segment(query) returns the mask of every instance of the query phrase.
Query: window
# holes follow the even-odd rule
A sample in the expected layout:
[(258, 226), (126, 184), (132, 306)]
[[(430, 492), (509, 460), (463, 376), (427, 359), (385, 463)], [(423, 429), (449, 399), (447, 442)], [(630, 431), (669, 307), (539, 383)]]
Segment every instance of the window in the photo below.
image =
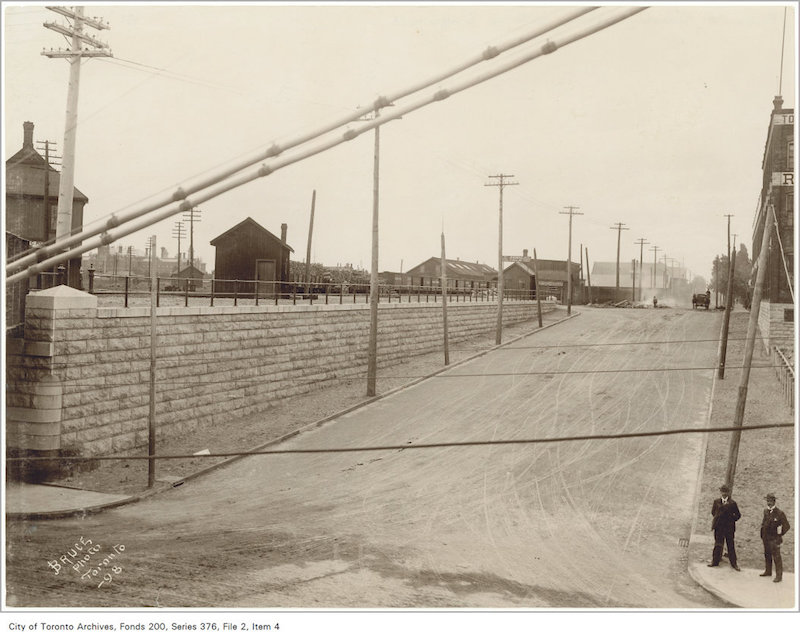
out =
[(794, 139), (790, 139), (787, 144), (787, 158), (786, 171), (793, 171), (794, 159)]

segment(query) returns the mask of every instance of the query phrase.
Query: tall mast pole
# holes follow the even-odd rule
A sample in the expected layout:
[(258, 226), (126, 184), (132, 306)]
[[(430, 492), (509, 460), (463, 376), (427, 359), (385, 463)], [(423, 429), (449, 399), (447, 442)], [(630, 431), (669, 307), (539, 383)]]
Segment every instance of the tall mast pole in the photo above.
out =
[(580, 207), (574, 206), (565, 206), (566, 212), (558, 212), (561, 214), (569, 214), (568, 246), (567, 273), (567, 293), (568, 297), (567, 306), (567, 315), (571, 314), (572, 295), (571, 272), (571, 250), (572, 228), (572, 219), (573, 215), (584, 215), (580, 212), (574, 211)]
[[(104, 44), (83, 33), (84, 23), (97, 29), (109, 28), (108, 25), (93, 19), (84, 19), (84, 8), (79, 6), (72, 9), (61, 7), (46, 7), (72, 20), (72, 27), (66, 27), (60, 24), (45, 22), (45, 27), (71, 38), (71, 48), (67, 51), (42, 51), (43, 55), (50, 57), (62, 57), (68, 59), (70, 66), (64, 134), (62, 171), (60, 175), (56, 225), (56, 241), (69, 236), (72, 229), (72, 211), (74, 192), (75, 154), (78, 117), (78, 103), (81, 63), (83, 57), (110, 57), (111, 53)], [(71, 271), (67, 274), (71, 284), (77, 286), (79, 271)], [(82, 44), (88, 44), (98, 48), (81, 50)]]
[(497, 324), (496, 329), (496, 344), (499, 345), (502, 340), (503, 295), (503, 209), (503, 191), (505, 186), (520, 184), (516, 182), (506, 182), (505, 179), (514, 177), (514, 175), (502, 174), (489, 176), (489, 178), (500, 179), (495, 183), (488, 183), (483, 186), (494, 186), (499, 188), (499, 212), (498, 235), (498, 287), (497, 285), (498, 297)]

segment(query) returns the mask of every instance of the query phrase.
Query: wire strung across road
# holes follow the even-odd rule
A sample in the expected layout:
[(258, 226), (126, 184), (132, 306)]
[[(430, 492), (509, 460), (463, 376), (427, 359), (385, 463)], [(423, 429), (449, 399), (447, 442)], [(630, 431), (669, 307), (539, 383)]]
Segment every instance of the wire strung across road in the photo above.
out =
[[(757, 425), (702, 428), (683, 428), (645, 432), (616, 433), (612, 434), (590, 434), (550, 438), (528, 439), (459, 441), (435, 443), (411, 443), (400, 445), (385, 445), (361, 447), (318, 448), (300, 449), (272, 449), (248, 451), (196, 454), (125, 456), (88, 456), (60, 457), (56, 459), (63, 462), (87, 461), (173, 459), (202, 458), (225, 458), (262, 455), (311, 454), (351, 453), (381, 451), (486, 446), (521, 445), (600, 440), (616, 440), (686, 434), (732, 432), (794, 427), (794, 423), (774, 423)], [(16, 457), (6, 459), (7, 462), (49, 460), (57, 460), (50, 457)]]
[[(240, 350), (232, 348), (226, 351), (200, 352), (193, 354), (180, 354), (179, 359), (182, 366), (188, 361), (208, 362), (231, 361), (253, 361), (264, 360), (275, 366), (285, 360), (290, 360), (296, 357), (296, 352), (284, 352), (275, 354), (274, 352), (261, 352), (244, 356), (220, 356), (227, 352), (235, 355)], [(612, 346), (658, 345), (671, 344), (702, 343), (718, 343), (720, 339), (698, 339), (696, 340), (676, 340), (598, 343), (577, 343), (522, 346), (502, 344), (501, 350), (523, 350), (601, 347)], [(62, 367), (67, 368), (94, 367), (102, 363), (92, 354), (92, 360), (84, 363), (74, 363), (67, 361), (51, 361), (49, 367), (56, 368)], [(492, 350), (489, 346), (451, 346), (450, 351), (459, 351)], [(157, 357), (159, 361), (166, 361), (178, 356), (166, 351)], [(146, 355), (134, 361), (150, 362), (149, 350)], [(728, 341), (747, 341), (746, 337), (740, 338), (728, 338)], [(167, 351), (169, 346), (168, 337), (164, 346)], [(777, 367), (770, 365), (758, 366), (759, 367)], [(529, 334), (534, 334), (538, 331), (533, 331)], [(175, 345), (182, 348), (184, 345)]]
[[(716, 371), (719, 366), (617, 369), (597, 370), (545, 370), (525, 372), (469, 373), (445, 373), (452, 368), (444, 367), (434, 373), (415, 375), (403, 375), (399, 374), (381, 375), (377, 378), (382, 380), (436, 378), (473, 378), (521, 376), (542, 376), (629, 373), (698, 371)], [(231, 390), (263, 383), (270, 378), (270, 374), (266, 373), (239, 379), (224, 378), (216, 380), (179, 380), (161, 379), (157, 380), (158, 386), (167, 387), (227, 385)], [(345, 382), (365, 379), (367, 375), (362, 373), (337, 376), (335, 370), (320, 371), (320, 374), (330, 373), (334, 375), (301, 380), (287, 379), (293, 386), (302, 385), (318, 384), (323, 381), (334, 380)], [(69, 379), (62, 382), (68, 387), (102, 388), (127, 387), (132, 388), (134, 384), (123, 382), (115, 383), (106, 381), (100, 386), (96, 383), (82, 383), (78, 380), (74, 382)], [(784, 364), (771, 364), (760, 366), (752, 366), (751, 370), (782, 368)], [(727, 370), (741, 369), (745, 366), (725, 365)], [(139, 397), (141, 394), (131, 394), (130, 397)], [(148, 382), (142, 381), (138, 385), (146, 385)]]

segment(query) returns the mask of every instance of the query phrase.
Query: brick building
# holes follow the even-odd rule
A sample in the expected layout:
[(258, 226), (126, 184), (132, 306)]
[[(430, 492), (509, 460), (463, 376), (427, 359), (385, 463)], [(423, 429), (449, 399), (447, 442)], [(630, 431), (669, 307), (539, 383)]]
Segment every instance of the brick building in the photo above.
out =
[[(30, 242), (32, 246), (55, 239), (60, 175), (34, 147), (33, 139), (34, 123), (25, 121), (23, 125), (23, 147), (6, 161), (6, 209), (5, 214), (6, 230), (22, 239)], [(73, 198), (71, 224), (73, 230), (82, 228), (84, 207), (88, 201), (87, 197), (75, 187)], [(81, 258), (77, 257), (69, 260), (69, 285), (76, 287), (80, 286), (80, 274)]]
[[(493, 277), (496, 281), (497, 271), (488, 265), (475, 262), (464, 261), (457, 259), (445, 259), (446, 264), (447, 284), (449, 288), (460, 290), (471, 290), (485, 289), (497, 285), (491, 281)], [(441, 257), (432, 257), (408, 270), (405, 275), (412, 285), (427, 286), (439, 286), (441, 275)]]
[(770, 350), (774, 345), (793, 353), (794, 327), (794, 306), (790, 289), (793, 285), (794, 220), (794, 110), (783, 108), (783, 99), (777, 95), (773, 101), (762, 164), (763, 177), (759, 205), (754, 225), (752, 250), (754, 263), (758, 259), (761, 249), (764, 216), (769, 205), (773, 206), (778, 232), (773, 231), (769, 248), (759, 319), (759, 326), (765, 343)]

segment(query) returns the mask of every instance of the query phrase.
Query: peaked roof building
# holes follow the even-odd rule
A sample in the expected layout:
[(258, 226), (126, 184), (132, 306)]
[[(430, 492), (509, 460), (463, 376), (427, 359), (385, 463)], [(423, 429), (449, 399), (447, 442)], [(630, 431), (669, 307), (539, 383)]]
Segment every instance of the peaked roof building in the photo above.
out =
[[(56, 231), (55, 217), (57, 210), (60, 175), (34, 147), (33, 137), (34, 123), (26, 121), (23, 125), (23, 147), (6, 161), (6, 229), (24, 239), (35, 242), (45, 242), (55, 237)], [(84, 207), (89, 198), (76, 187), (73, 195), (72, 225), (73, 229), (82, 227)]]

